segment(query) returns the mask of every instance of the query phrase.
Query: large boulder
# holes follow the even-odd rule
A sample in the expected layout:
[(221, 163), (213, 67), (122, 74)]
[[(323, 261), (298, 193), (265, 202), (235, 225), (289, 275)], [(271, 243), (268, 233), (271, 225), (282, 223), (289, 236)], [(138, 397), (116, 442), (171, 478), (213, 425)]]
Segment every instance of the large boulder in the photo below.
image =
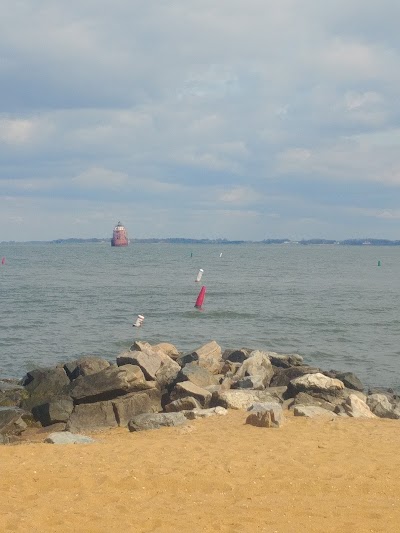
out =
[(28, 393), (23, 386), (13, 381), (4, 381), (0, 380), (0, 407), (8, 407), (17, 406), (21, 405), (22, 401), (28, 397)]
[(179, 355), (179, 352), (176, 347), (172, 344), (166, 342), (162, 342), (152, 346), (152, 348), (156, 351), (161, 351), (170, 357), (175, 360)]
[(350, 372), (344, 372), (332, 370), (328, 372), (322, 372), (329, 377), (337, 379), (343, 382), (346, 388), (351, 389), (362, 392), (365, 388), (360, 380), (354, 373)]
[(222, 355), (222, 359), (225, 361), (229, 361), (235, 363), (243, 363), (250, 355), (253, 350), (245, 348), (242, 348), (238, 350), (225, 350)]
[(6, 436), (15, 435), (20, 435), (27, 427), (32, 415), (26, 411), (22, 409), (15, 407), (0, 407), (0, 435)]
[(32, 413), (36, 420), (40, 422), (42, 426), (47, 426), (61, 422), (67, 422), (73, 410), (74, 406), (72, 399), (69, 396), (64, 398), (55, 398), (55, 399), (35, 407), (32, 409)]
[(268, 356), (273, 366), (277, 367), (288, 368), (294, 366), (299, 366), (303, 365), (303, 357), (298, 354), (279, 354), (275, 352), (269, 351), (265, 352)]
[[(131, 364), (139, 366), (148, 380), (153, 380), (158, 382), (163, 389), (174, 381), (181, 369), (180, 365), (160, 349), (155, 350), (149, 343), (141, 343), (137, 342), (132, 346), (130, 350), (123, 353), (117, 357), (117, 365), (122, 366), (127, 364)], [(139, 350), (131, 350), (134, 346), (142, 348)]]
[(299, 392), (294, 399), (291, 407), (297, 407), (298, 405), (305, 406), (310, 406), (319, 407), (332, 412), (334, 411), (337, 404), (343, 401), (332, 403), (323, 398), (302, 392)]
[(180, 398), (169, 403), (163, 408), (167, 412), (175, 412), (191, 410), (196, 409), (201, 409), (201, 405), (199, 401), (190, 396)]
[(212, 341), (198, 348), (189, 354), (186, 354), (178, 357), (177, 361), (180, 365), (182, 367), (187, 364), (193, 362), (197, 362), (199, 366), (207, 369), (213, 374), (219, 374), (222, 366), (222, 354), (221, 347), (214, 341)]
[(96, 431), (107, 428), (117, 427), (118, 423), (116, 418), (112, 401), (102, 401), (93, 403), (75, 405), (74, 409), (67, 423), (66, 428), (70, 432), (75, 433), (85, 431)]
[(400, 419), (400, 409), (396, 408), (389, 400), (385, 394), (373, 394), (368, 396), (366, 402), (372, 413), (381, 418)]
[(321, 372), (319, 368), (302, 365), (296, 365), (298, 366), (286, 367), (274, 367), (274, 374), (270, 382), (270, 386), (288, 386), (289, 382), (294, 379), (301, 376), (308, 374), (316, 373)]
[(249, 407), (249, 414), (246, 420), (246, 424), (250, 424), (258, 427), (277, 428), (281, 426), (283, 422), (283, 413), (282, 408), (280, 404), (276, 402), (266, 402), (264, 403), (256, 403)]
[(156, 388), (146, 390), (144, 391), (131, 393), (111, 401), (117, 422), (119, 426), (126, 427), (133, 416), (145, 413), (156, 413), (162, 410), (161, 403), (161, 392)]
[(129, 392), (139, 391), (154, 388), (155, 383), (146, 381), (143, 372), (138, 366), (128, 364), (120, 367), (114, 365), (94, 374), (79, 377), (71, 383), (70, 390), (70, 395), (73, 399), (75, 404), (110, 400)]
[(357, 396), (354, 394), (350, 394), (343, 405), (344, 409), (346, 413), (349, 417), (360, 418), (377, 418), (375, 414), (373, 414), (367, 404)]
[(27, 373), (22, 383), (29, 396), (21, 402), (21, 407), (27, 410), (31, 410), (36, 406), (41, 405), (56, 398), (64, 397), (68, 395), (68, 388), (70, 385), (70, 381), (63, 367), (61, 365), (54, 368), (36, 369)]
[(206, 387), (218, 384), (218, 378), (208, 370), (200, 366), (196, 363), (192, 362), (184, 366), (180, 371), (176, 378), (178, 382), (185, 381), (189, 381), (195, 385), (205, 388)]
[(344, 389), (344, 384), (339, 380), (325, 376), (321, 373), (314, 373), (312, 374), (307, 374), (291, 380), (288, 385), (288, 395), (294, 397), (299, 392), (305, 392), (309, 393), (311, 391), (325, 392), (334, 394)]
[(235, 390), (218, 391), (213, 397), (212, 404), (221, 406), (228, 409), (242, 409), (246, 410), (255, 403), (264, 402), (273, 402), (279, 401), (279, 394), (267, 389), (263, 391), (246, 389), (242, 390), (237, 389)]
[(270, 384), (274, 371), (270, 359), (266, 353), (258, 350), (252, 352), (248, 358), (243, 363), (236, 373), (233, 378), (234, 382), (238, 382), (247, 376), (251, 376), (253, 378), (258, 378), (257, 383), (261, 381), (263, 386), (266, 387)]
[(84, 376), (94, 374), (110, 366), (110, 362), (103, 358), (97, 356), (87, 355), (89, 356), (84, 356), (77, 360), (71, 361), (64, 364), (64, 369), (67, 375), (71, 381), (75, 379), (80, 375)]
[(210, 403), (212, 397), (212, 393), (207, 390), (192, 383), (188, 381), (182, 382), (176, 384), (170, 395), (170, 400), (173, 401), (190, 396), (194, 398), (199, 402), (202, 407), (208, 407)]

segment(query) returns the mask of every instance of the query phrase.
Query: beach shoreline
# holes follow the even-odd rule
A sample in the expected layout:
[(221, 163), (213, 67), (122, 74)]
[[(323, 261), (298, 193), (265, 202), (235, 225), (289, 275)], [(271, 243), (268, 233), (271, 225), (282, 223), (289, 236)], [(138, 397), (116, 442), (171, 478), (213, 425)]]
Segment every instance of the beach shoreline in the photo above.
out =
[[(231, 410), (227, 416), (194, 421), (186, 426), (131, 433), (123, 427), (92, 434), (95, 443), (57, 446), (34, 441), (33, 435), (27, 435), (31, 442), (0, 448), (1, 477), (0, 526), (2, 531), (23, 531), (60, 532), (81, 531), (97, 533), (109, 531), (155, 532), (192, 531), (249, 532), (260, 531), (286, 533), (307, 532), (395, 532), (400, 522), (400, 460), (398, 454), (400, 439), (398, 420), (337, 418), (331, 421), (293, 416), (290, 412), (285, 412), (285, 422), (280, 429), (258, 428), (245, 424), (247, 412)], [(43, 441), (44, 433), (35, 437)]]

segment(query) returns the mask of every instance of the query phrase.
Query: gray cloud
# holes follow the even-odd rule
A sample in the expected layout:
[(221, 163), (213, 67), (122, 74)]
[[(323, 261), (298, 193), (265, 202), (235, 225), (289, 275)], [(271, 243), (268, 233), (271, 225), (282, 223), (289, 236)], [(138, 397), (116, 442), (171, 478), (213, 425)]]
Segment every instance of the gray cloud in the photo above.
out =
[(400, 199), (399, 120), (399, 48), (397, 24), (400, 8), (395, 0), (337, 0), (333, 2), (281, 0), (162, 1), (95, 1), (59, 3), (5, 0), (0, 21), (0, 239), (7, 239), (6, 221), (14, 221), (16, 240), (108, 235), (119, 218), (140, 237), (157, 236), (219, 237), (257, 239), (279, 236), (297, 238), (318, 236), (340, 238), (363, 235), (397, 238), (397, 206)]

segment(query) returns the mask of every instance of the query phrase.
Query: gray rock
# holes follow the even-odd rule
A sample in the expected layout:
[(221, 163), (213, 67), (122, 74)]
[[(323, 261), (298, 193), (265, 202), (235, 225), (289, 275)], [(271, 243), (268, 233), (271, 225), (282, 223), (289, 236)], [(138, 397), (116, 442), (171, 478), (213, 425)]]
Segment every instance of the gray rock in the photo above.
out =
[(390, 402), (387, 396), (383, 394), (373, 394), (368, 396), (366, 402), (372, 413), (381, 418), (400, 419), (400, 410), (395, 409), (394, 405)]
[(237, 389), (235, 390), (227, 390), (218, 392), (213, 399), (213, 404), (219, 405), (228, 409), (243, 409), (247, 410), (252, 404), (260, 402), (276, 402), (277, 400), (276, 396), (267, 390), (263, 391), (244, 389), (241, 390)]
[(128, 364), (120, 367), (111, 366), (91, 375), (81, 376), (71, 383), (70, 391), (70, 395), (76, 403), (100, 401), (106, 401), (130, 392), (145, 390), (154, 387), (156, 383), (146, 381), (142, 371), (138, 366)]
[(178, 382), (189, 381), (195, 385), (205, 388), (205, 387), (218, 384), (218, 378), (206, 369), (200, 366), (196, 363), (191, 362), (185, 365), (180, 371), (176, 378)]
[(250, 424), (258, 427), (277, 428), (282, 426), (283, 420), (283, 413), (282, 408), (280, 404), (275, 402), (267, 402), (263, 403), (256, 403), (251, 406), (248, 410), (249, 414), (246, 420), (246, 424)]
[(32, 416), (22, 409), (14, 407), (0, 407), (0, 434), (9, 436), (10, 435), (19, 435), (27, 428), (27, 424), (24, 420), (24, 416)]
[(23, 381), (23, 384), (29, 396), (24, 400), (22, 402), (21, 407), (29, 411), (37, 405), (41, 405), (56, 398), (64, 397), (68, 395), (68, 388), (70, 384), (70, 381), (63, 367), (54, 367), (56, 368), (36, 369), (27, 373)]
[(139, 366), (147, 380), (156, 380), (156, 372), (160, 369), (162, 362), (160, 355), (153, 351), (150, 348), (145, 351), (128, 351), (123, 353), (117, 357), (117, 365), (120, 367), (128, 364), (131, 365), (135, 365)]
[(303, 357), (298, 354), (279, 354), (274, 352), (266, 351), (267, 354), (273, 366), (286, 368), (294, 366), (299, 366), (303, 364)]
[(311, 406), (320, 407), (329, 411), (334, 412), (337, 403), (331, 403), (321, 398), (302, 392), (300, 392), (294, 399), (291, 407), (294, 407), (298, 405), (305, 406)]
[(176, 412), (197, 409), (201, 409), (201, 404), (194, 398), (189, 396), (185, 397), (173, 401), (168, 404), (164, 408), (166, 412)]
[(55, 399), (42, 405), (36, 406), (31, 410), (36, 420), (40, 421), (43, 426), (48, 426), (60, 422), (67, 422), (73, 410), (74, 405), (71, 398), (68, 397), (66, 398)]
[(227, 410), (222, 407), (218, 406), (213, 408), (203, 409), (197, 409), (187, 410), (183, 412), (184, 416), (189, 420), (193, 420), (198, 419), (207, 418), (211, 416), (223, 416), (227, 414)]
[(362, 392), (364, 390), (364, 386), (360, 380), (356, 375), (351, 372), (337, 372), (330, 370), (330, 377), (333, 377), (342, 381), (346, 388), (347, 388)]
[(198, 401), (202, 407), (208, 407), (212, 397), (212, 393), (203, 388), (199, 387), (188, 381), (185, 382), (177, 383), (170, 395), (171, 402), (172, 401), (189, 396), (194, 397)]
[(187, 423), (187, 419), (182, 412), (174, 412), (172, 413), (144, 414), (138, 415), (132, 418), (128, 425), (128, 427), (131, 432), (136, 431), (141, 431), (145, 430), (158, 429), (164, 427), (179, 426), (183, 425)]
[(168, 386), (175, 382), (179, 373), (181, 369), (180, 365), (170, 357), (164, 353), (161, 357), (161, 364), (160, 368), (156, 371), (156, 380), (159, 385), (163, 388)]
[(372, 413), (370, 409), (366, 403), (354, 394), (350, 394), (343, 405), (346, 413), (349, 417), (360, 418), (376, 418), (376, 415)]
[(48, 436), (44, 441), (45, 443), (58, 444), (84, 444), (96, 442), (91, 438), (80, 434), (76, 434), (66, 431), (61, 432), (54, 432), (48, 435)]
[(118, 423), (116, 418), (112, 401), (103, 401), (93, 403), (76, 405), (67, 423), (66, 429), (74, 433), (84, 431), (97, 431), (106, 428), (118, 427)]
[(257, 350), (251, 353), (249, 357), (245, 360), (240, 368), (236, 373), (233, 379), (236, 382), (242, 379), (247, 376), (258, 377), (262, 380), (264, 387), (269, 385), (273, 375), (274, 371), (268, 355), (264, 352)]
[(235, 363), (243, 363), (250, 355), (250, 353), (254, 350), (243, 348), (242, 349), (236, 350), (225, 350), (223, 354), (222, 355), (222, 359), (225, 361), (229, 361)]
[(293, 410), (294, 416), (303, 416), (309, 418), (325, 418), (331, 420), (336, 419), (336, 414), (321, 407), (315, 406), (310, 406), (296, 405)]
[(274, 374), (270, 382), (270, 386), (288, 386), (290, 381), (296, 378), (308, 374), (321, 372), (319, 368), (301, 365), (295, 366), (286, 368), (276, 367), (274, 369)]
[(265, 388), (263, 376), (257, 375), (259, 376), (247, 376), (237, 381), (233, 382), (232, 387), (234, 389), (243, 389), (264, 390)]
[(321, 373), (314, 373), (312, 374), (307, 374), (291, 380), (288, 386), (288, 394), (295, 396), (299, 392), (319, 391), (322, 392), (334, 393), (344, 389), (344, 384), (340, 381), (326, 376)]
[(71, 381), (75, 379), (80, 375), (84, 376), (94, 374), (110, 366), (110, 362), (105, 359), (97, 356), (89, 355), (90, 356), (85, 356), (77, 360), (71, 361), (64, 364), (64, 369), (68, 377)]
[(111, 401), (116, 419), (119, 426), (126, 427), (133, 416), (145, 413), (155, 413), (162, 410), (161, 403), (161, 393), (158, 389), (155, 388), (143, 391), (131, 393)]
[(193, 362), (197, 362), (199, 366), (207, 369), (210, 373), (215, 374), (219, 374), (222, 366), (222, 354), (220, 346), (214, 341), (212, 341), (196, 349), (194, 352), (178, 357), (177, 361), (182, 367), (187, 364)]

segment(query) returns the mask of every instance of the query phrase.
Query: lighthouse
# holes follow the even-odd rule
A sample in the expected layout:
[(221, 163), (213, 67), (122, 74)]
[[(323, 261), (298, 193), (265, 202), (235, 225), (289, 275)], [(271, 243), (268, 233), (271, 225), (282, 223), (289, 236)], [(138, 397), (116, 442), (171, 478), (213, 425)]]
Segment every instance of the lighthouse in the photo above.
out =
[(111, 241), (111, 246), (119, 247), (123, 246), (127, 246), (129, 242), (128, 239), (127, 232), (125, 228), (120, 221), (114, 228), (113, 233), (113, 235)]

